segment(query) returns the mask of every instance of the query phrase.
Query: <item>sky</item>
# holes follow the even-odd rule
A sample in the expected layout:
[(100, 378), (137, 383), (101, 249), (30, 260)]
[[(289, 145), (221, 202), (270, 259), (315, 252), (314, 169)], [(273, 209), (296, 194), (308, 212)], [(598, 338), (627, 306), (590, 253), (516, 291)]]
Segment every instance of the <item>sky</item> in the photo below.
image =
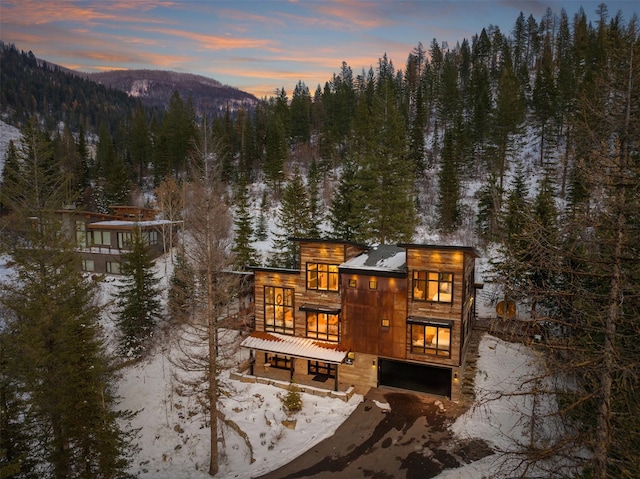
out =
[[(490, 25), (497, 25), (504, 34), (510, 32), (520, 11), (540, 21), (549, 6), (558, 15), (563, 7), (571, 19), (582, 5), (590, 21), (595, 21), (595, 10), (602, 1), (478, 0), (455, 1), (341, 0), (74, 0), (0, 0), (0, 41), (15, 44), (18, 49), (32, 52), (39, 58), (82, 72), (128, 69), (169, 70), (202, 75), (253, 94), (260, 98), (273, 96), (276, 89), (284, 88), (290, 97), (296, 84), (301, 80), (313, 92), (340, 70), (343, 60), (351, 67), (355, 76), (375, 66), (385, 52), (397, 70), (404, 68), (409, 53), (421, 42), (426, 51), (433, 39), (452, 47), (464, 38), (468, 39)], [(611, 16), (621, 10), (625, 22), (640, 11), (636, 1), (605, 1)]]

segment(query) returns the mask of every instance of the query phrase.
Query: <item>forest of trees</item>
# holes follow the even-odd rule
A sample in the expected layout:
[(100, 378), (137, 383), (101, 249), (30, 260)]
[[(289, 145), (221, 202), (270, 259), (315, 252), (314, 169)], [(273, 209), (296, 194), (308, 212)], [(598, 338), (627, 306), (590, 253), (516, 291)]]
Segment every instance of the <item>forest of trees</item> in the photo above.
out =
[[(251, 110), (228, 111), (212, 119), (198, 112), (176, 92), (163, 113), (147, 111), (141, 106), (87, 120), (73, 119), (61, 108), (62, 132), (28, 114), (52, 102), (47, 96), (17, 95), (19, 84), (2, 82), (2, 109), (15, 112), (25, 138), (38, 138), (38, 161), (65, 185), (56, 195), (57, 207), (75, 203), (79, 208), (107, 212), (110, 204), (135, 203), (144, 193), (169, 192), (190, 184), (212, 192), (213, 185), (202, 185), (201, 169), (212, 159), (198, 148), (211, 138), (215, 138), (216, 195), (235, 211), (233, 257), (223, 259), (239, 270), (258, 260), (251, 242), (266, 238), (264, 214), (271, 204), (277, 207), (271, 264), (294, 268), (298, 257), (287, 237), (326, 237), (366, 243), (412, 242), (418, 226), (440, 234), (445, 242), (461, 231), (474, 247), (496, 246), (500, 253), (492, 267), (492, 281), (503, 285), (505, 297), (529, 306), (531, 318), (560, 326), (563, 334), (548, 337), (543, 348), (550, 372), (566, 381), (554, 381), (563, 433), (552, 441), (540, 438), (527, 446), (522, 464), (547, 461), (555, 456), (576, 462), (572, 475), (597, 478), (640, 476), (640, 380), (638, 370), (640, 323), (640, 254), (636, 240), (640, 235), (640, 82), (639, 39), (636, 19), (623, 19), (600, 4), (593, 24), (582, 9), (571, 18), (564, 12), (549, 11), (539, 20), (521, 13), (508, 33), (493, 25), (452, 48), (443, 48), (435, 38), (427, 48), (418, 43), (400, 68), (383, 54), (374, 67), (356, 74), (344, 61), (336, 74), (313, 92), (299, 81), (290, 98), (283, 88)], [(5, 220), (25, 211), (32, 154), (11, 143), (2, 178), (2, 213)], [(10, 320), (1, 332), (0, 367), (11, 367), (6, 332), (27, 313), (3, 298)], [(2, 433), (0, 467), (16, 467), (6, 456), (18, 446)], [(2, 394), (32, 383), (26, 375), (16, 385), (4, 371), (0, 371)], [(3, 236), (16, 239), (22, 232), (3, 223)], [(261, 216), (252, 222), (247, 209), (260, 201)], [(250, 195), (252, 185), (266, 185), (258, 199)], [(87, 134), (92, 127), (98, 138), (94, 145)], [(178, 311), (186, 298), (177, 289)], [(51, 455), (38, 458), (53, 465)]]

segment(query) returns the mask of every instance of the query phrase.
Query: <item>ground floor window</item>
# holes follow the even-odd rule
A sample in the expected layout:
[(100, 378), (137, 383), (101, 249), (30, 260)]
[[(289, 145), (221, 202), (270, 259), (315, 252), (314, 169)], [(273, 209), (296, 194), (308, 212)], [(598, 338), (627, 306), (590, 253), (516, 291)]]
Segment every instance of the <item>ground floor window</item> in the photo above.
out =
[(287, 370), (291, 369), (291, 358), (286, 356), (268, 353), (265, 353), (265, 364), (270, 364), (272, 368), (283, 369), (287, 369)]
[(450, 357), (451, 351), (450, 341), (451, 339), (451, 327), (443, 325), (424, 323), (410, 323), (411, 345), (411, 353), (434, 355), (444, 357)]
[(336, 378), (337, 365), (323, 362), (315, 361), (308, 361), (308, 375), (321, 375), (326, 376), (329, 378)]
[(113, 262), (109, 261), (107, 262), (106, 263), (106, 267), (107, 273), (114, 274), (120, 274), (120, 263), (118, 262)]
[(307, 328), (306, 335), (307, 337), (337, 342), (339, 341), (339, 318), (337, 314), (331, 314), (312, 311), (307, 311)]
[(88, 259), (83, 259), (82, 262), (82, 269), (85, 271), (91, 272), (95, 271), (95, 265), (94, 260)]

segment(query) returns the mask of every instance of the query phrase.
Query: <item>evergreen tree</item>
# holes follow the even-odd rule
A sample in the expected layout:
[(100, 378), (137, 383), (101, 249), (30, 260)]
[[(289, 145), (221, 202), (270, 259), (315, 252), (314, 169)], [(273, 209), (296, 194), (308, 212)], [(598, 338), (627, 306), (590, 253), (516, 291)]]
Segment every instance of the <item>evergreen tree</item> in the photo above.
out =
[(227, 105), (224, 115), (214, 118), (212, 125), (213, 135), (219, 146), (219, 160), (221, 163), (221, 178), (225, 183), (232, 179), (234, 158), (237, 151), (237, 143), (236, 134), (229, 106)]
[(130, 204), (131, 178), (130, 171), (126, 165), (124, 160), (119, 154), (114, 154), (111, 160), (105, 168), (105, 175), (103, 179), (103, 191), (105, 200), (109, 207), (113, 205), (125, 205)]
[(194, 112), (190, 100), (185, 104), (177, 91), (172, 95), (161, 125), (154, 154), (154, 176), (157, 183), (169, 175), (182, 176), (186, 170), (187, 158), (190, 146), (198, 136)]
[(319, 185), (321, 180), (319, 166), (314, 156), (311, 162), (308, 173), (307, 180), (309, 203), (310, 225), (308, 235), (311, 238), (321, 238), (320, 224), (322, 223), (322, 199), (320, 196)]
[(195, 293), (195, 283), (194, 272), (186, 257), (182, 247), (180, 247), (176, 253), (175, 257), (174, 268), (169, 284), (168, 295), (168, 302), (167, 306), (169, 316), (174, 322), (183, 323), (189, 320), (193, 311), (193, 301)]
[(249, 193), (245, 178), (241, 177), (236, 189), (235, 202), (234, 228), (235, 234), (234, 245), (232, 250), (235, 255), (234, 268), (242, 271), (246, 270), (248, 266), (256, 264), (256, 249), (251, 245), (254, 236), (249, 208)]
[(259, 156), (257, 151), (255, 130), (248, 112), (244, 109), (240, 109), (237, 114), (235, 127), (239, 145), (239, 165), (238, 169), (240, 174), (245, 176), (249, 182), (255, 177), (256, 173), (254, 170), (257, 166)]
[(284, 166), (287, 155), (287, 147), (285, 135), (285, 128), (282, 122), (276, 115), (273, 114), (268, 116), (266, 127), (266, 133), (265, 158), (264, 171), (267, 182), (274, 192), (278, 193), (285, 178)]
[(551, 138), (551, 126), (557, 110), (557, 101), (552, 51), (551, 43), (551, 39), (548, 34), (544, 40), (544, 46), (542, 54), (538, 64), (533, 93), (533, 106), (537, 123), (540, 139), (540, 166), (544, 165), (545, 159), (549, 145), (553, 145)]
[(499, 232), (498, 221), (500, 213), (500, 208), (502, 201), (502, 192), (499, 187), (496, 177), (494, 175), (490, 175), (486, 183), (482, 186), (478, 192), (478, 205), (477, 228), (481, 236), (489, 240), (493, 240)]
[(311, 131), (311, 97), (308, 87), (300, 80), (296, 85), (293, 94), (290, 107), (291, 121), (291, 135), (295, 142), (309, 142)]
[(356, 181), (356, 167), (355, 162), (348, 154), (342, 166), (342, 172), (335, 192), (333, 196), (328, 218), (331, 228), (329, 234), (331, 238), (347, 241), (356, 241), (358, 231), (360, 230), (362, 218), (358, 216), (353, 203), (357, 186)]
[(138, 186), (142, 186), (142, 181), (152, 161), (152, 148), (151, 137), (144, 109), (139, 101), (136, 108), (129, 121), (128, 141), (127, 150), (135, 175), (135, 181)]
[(300, 238), (308, 236), (311, 224), (308, 194), (298, 168), (296, 164), (287, 184), (284, 189), (276, 224), (280, 233), (275, 234), (272, 247), (273, 251), (270, 261), (272, 266), (286, 268), (295, 268), (299, 266), (299, 246), (297, 242), (292, 241), (288, 238)]
[(263, 194), (260, 205), (260, 213), (257, 222), (255, 230), (256, 239), (260, 241), (265, 241), (268, 236), (267, 222), (266, 218), (267, 198), (266, 190)]
[(153, 268), (154, 264), (148, 246), (139, 228), (135, 228), (131, 236), (128, 252), (123, 254), (120, 269), (122, 280), (115, 295), (118, 310), (117, 321), (121, 336), (120, 341), (120, 350), (126, 357), (141, 357), (146, 348), (148, 340), (153, 333), (156, 323), (162, 316), (162, 305), (160, 299), (159, 279), (155, 275)]
[(525, 114), (525, 97), (516, 77), (511, 68), (508, 55), (502, 69), (497, 89), (496, 107), (493, 111), (491, 121), (493, 133), (492, 137), (495, 150), (489, 165), (491, 173), (497, 176), (499, 189), (503, 190), (504, 185), (504, 178), (507, 170), (509, 154), (514, 151), (517, 133), (521, 132)]
[(439, 180), (438, 211), (438, 228), (442, 231), (447, 233), (455, 230), (460, 222), (460, 183), (458, 171), (456, 154), (454, 143), (454, 135), (449, 128), (445, 132), (441, 166), (438, 176)]
[(19, 191), (20, 178), (21, 170), (18, 154), (18, 150), (11, 139), (8, 144), (7, 151), (5, 156), (4, 167), (1, 172), (2, 174), (0, 184), (0, 207), (3, 212), (7, 209), (11, 199), (7, 197), (8, 192), (14, 192)]
[(87, 181), (85, 175), (82, 159), (78, 151), (76, 142), (69, 128), (65, 126), (61, 134), (57, 135), (53, 142), (54, 155), (60, 165), (67, 187), (66, 199), (65, 203), (68, 205), (74, 204), (80, 197), (83, 186)]
[(526, 244), (521, 245), (523, 248), (519, 248), (518, 242), (524, 227), (525, 216), (524, 212), (529, 211), (528, 198), (528, 190), (524, 171), (522, 165), (518, 164), (513, 178), (513, 182), (508, 192), (503, 215), (501, 218), (501, 229), (504, 240), (508, 246), (515, 250), (526, 248)]
[(357, 241), (375, 241), (383, 244), (396, 241), (408, 241), (413, 236), (416, 219), (414, 204), (414, 183), (413, 166), (408, 159), (407, 147), (408, 141), (403, 119), (397, 107), (392, 85), (382, 85), (375, 97), (370, 111), (361, 96), (354, 122), (354, 132), (351, 146), (357, 166), (354, 177), (355, 188), (352, 194), (353, 215), (360, 216), (360, 226), (356, 233)]

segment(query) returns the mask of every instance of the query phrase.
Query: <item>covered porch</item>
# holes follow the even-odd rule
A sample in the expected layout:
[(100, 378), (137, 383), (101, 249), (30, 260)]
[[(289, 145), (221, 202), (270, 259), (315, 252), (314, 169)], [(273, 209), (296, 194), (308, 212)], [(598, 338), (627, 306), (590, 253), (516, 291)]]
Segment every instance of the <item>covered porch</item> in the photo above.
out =
[(249, 349), (251, 358), (249, 370), (250, 375), (282, 381), (294, 382), (298, 384), (322, 388), (333, 387), (334, 392), (339, 390), (338, 365), (344, 362), (348, 351), (344, 350), (336, 343), (323, 342), (313, 339), (268, 332), (262, 332), (256, 331), (243, 340), (240, 346)]

